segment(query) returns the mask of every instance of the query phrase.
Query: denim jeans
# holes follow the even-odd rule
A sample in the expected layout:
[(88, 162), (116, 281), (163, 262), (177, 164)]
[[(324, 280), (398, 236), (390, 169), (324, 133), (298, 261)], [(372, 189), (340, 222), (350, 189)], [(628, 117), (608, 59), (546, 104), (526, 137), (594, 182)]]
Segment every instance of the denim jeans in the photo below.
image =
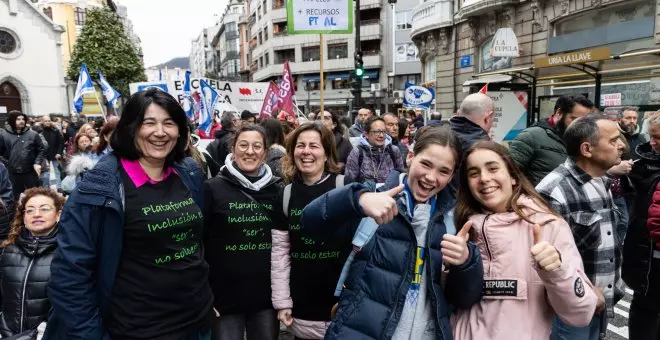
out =
[(553, 318), (552, 331), (550, 340), (599, 340), (601, 327), (601, 316), (595, 316), (592, 320), (589, 326), (583, 327), (575, 327), (564, 323), (555, 315)]
[(625, 197), (615, 197), (613, 200), (618, 209), (620, 213), (620, 220), (617, 226), (617, 236), (619, 237), (618, 242), (619, 244), (623, 244), (627, 230), (629, 221), (628, 207), (626, 201)]
[(246, 340), (276, 340), (279, 332), (279, 322), (277, 318), (277, 312), (272, 309), (264, 310), (250, 314), (234, 314), (222, 315), (217, 319), (213, 329), (212, 340), (242, 340), (247, 332)]
[(635, 292), (632, 301), (630, 308), (629, 323), (629, 340), (660, 340), (660, 293), (657, 288), (660, 283), (660, 259), (652, 259), (651, 271), (649, 277), (649, 288), (646, 295)]

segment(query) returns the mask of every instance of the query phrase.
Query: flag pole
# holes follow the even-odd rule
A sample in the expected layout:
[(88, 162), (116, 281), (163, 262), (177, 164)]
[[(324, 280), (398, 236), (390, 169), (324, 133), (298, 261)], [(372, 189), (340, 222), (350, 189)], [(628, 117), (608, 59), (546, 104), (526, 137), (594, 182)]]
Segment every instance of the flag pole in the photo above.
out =
[(102, 115), (105, 123), (106, 121), (107, 123), (107, 117), (106, 119), (107, 114), (104, 110), (103, 106), (101, 103), (100, 99), (96, 90), (96, 88), (94, 88), (94, 91), (93, 91), (97, 100), (97, 104), (98, 103), (101, 110)]
[(324, 109), (324, 71), (323, 67), (324, 53), (323, 54), (324, 48), (324, 43), (323, 34), (319, 34), (320, 42), (320, 96), (320, 111), (321, 115), (323, 115)]

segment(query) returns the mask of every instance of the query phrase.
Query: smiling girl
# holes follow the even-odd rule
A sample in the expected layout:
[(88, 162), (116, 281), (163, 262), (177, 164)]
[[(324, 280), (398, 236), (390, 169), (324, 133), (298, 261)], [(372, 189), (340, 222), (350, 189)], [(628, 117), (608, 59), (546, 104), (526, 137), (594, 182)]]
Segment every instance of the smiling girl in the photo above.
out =
[(481, 252), (484, 268), (484, 284), (482, 301), (469, 309), (459, 310), (452, 318), (455, 339), (509, 340), (514, 334), (516, 339), (534, 340), (548, 339), (551, 332), (553, 313), (572, 326), (584, 326), (589, 324), (593, 316), (598, 299), (583, 271), (583, 266), (570, 229), (566, 222), (552, 211), (513, 162), (506, 148), (495, 142), (481, 141), (467, 151), (459, 177), (458, 204), (456, 210), (457, 224), (473, 223), (471, 238)]
[[(307, 230), (318, 236), (317, 242), (354, 235), (362, 218), (371, 217), (378, 225), (373, 237), (356, 252), (342, 291), (336, 317), (327, 331), (325, 339), (379, 339), (452, 340), (449, 316), (454, 307), (467, 308), (479, 301), (482, 289), (483, 271), (478, 249), (466, 239), (470, 225), (466, 225), (457, 236), (447, 234), (447, 223), (454, 222), (444, 217), (455, 204), (451, 194), (445, 187), (452, 177), (459, 157), (456, 139), (447, 129), (440, 127), (427, 127), (420, 130), (414, 148), (408, 156), (411, 165), (408, 173), (391, 172), (380, 192), (374, 192), (375, 183), (356, 183), (327, 193), (313, 201), (304, 209), (301, 222)], [(440, 281), (444, 270), (447, 275), (445, 283)]]

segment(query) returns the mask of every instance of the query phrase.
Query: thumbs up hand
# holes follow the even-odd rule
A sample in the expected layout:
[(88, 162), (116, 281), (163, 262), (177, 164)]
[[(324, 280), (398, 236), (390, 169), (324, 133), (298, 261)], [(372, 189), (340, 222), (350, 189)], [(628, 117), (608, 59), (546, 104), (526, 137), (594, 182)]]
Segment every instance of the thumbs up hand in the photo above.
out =
[(393, 220), (398, 214), (397, 204), (393, 197), (394, 197), (403, 191), (404, 185), (402, 184), (388, 191), (373, 193), (364, 193), (359, 198), (359, 203), (362, 209), (367, 216), (373, 218), (377, 224), (385, 224)]
[(443, 255), (443, 261), (445, 265), (460, 266), (464, 264), (468, 259), (469, 255), (469, 251), (467, 246), (467, 242), (469, 238), (469, 232), (473, 225), (472, 221), (467, 221), (457, 235), (453, 235), (447, 234), (443, 235), (443, 240), (441, 243), (441, 251)]
[(531, 254), (535, 261), (538, 263), (539, 267), (547, 271), (551, 271), (556, 269), (561, 266), (561, 259), (559, 254), (555, 247), (551, 245), (547, 242), (542, 240), (541, 235), (541, 227), (536, 223), (533, 227), (534, 240), (534, 244), (531, 248)]

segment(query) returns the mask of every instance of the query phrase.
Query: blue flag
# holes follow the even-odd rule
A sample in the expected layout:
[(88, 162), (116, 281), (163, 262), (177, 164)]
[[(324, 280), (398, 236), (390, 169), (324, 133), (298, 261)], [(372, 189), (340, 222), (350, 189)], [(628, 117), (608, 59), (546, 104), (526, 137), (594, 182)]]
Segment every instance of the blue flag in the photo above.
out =
[(196, 123), (195, 120), (194, 104), (192, 96), (192, 93), (190, 85), (190, 77), (191, 71), (186, 71), (183, 86), (183, 101), (182, 106), (188, 118), (191, 122)]
[(208, 135), (212, 128), (212, 121), (214, 113), (214, 108), (219, 99), (218, 93), (204, 80), (200, 80), (200, 94), (202, 106), (200, 110), (200, 124), (199, 129)]
[(113, 107), (115, 107), (115, 101), (120, 97), (120, 93), (115, 90), (107, 81), (100, 70), (98, 72), (99, 80), (103, 93), (108, 103)]
[(93, 85), (91, 77), (85, 64), (83, 63), (80, 70), (79, 75), (78, 81), (75, 93), (73, 100), (73, 108), (77, 113), (81, 113), (83, 109), (83, 95), (87, 93), (91, 93), (95, 91)]

